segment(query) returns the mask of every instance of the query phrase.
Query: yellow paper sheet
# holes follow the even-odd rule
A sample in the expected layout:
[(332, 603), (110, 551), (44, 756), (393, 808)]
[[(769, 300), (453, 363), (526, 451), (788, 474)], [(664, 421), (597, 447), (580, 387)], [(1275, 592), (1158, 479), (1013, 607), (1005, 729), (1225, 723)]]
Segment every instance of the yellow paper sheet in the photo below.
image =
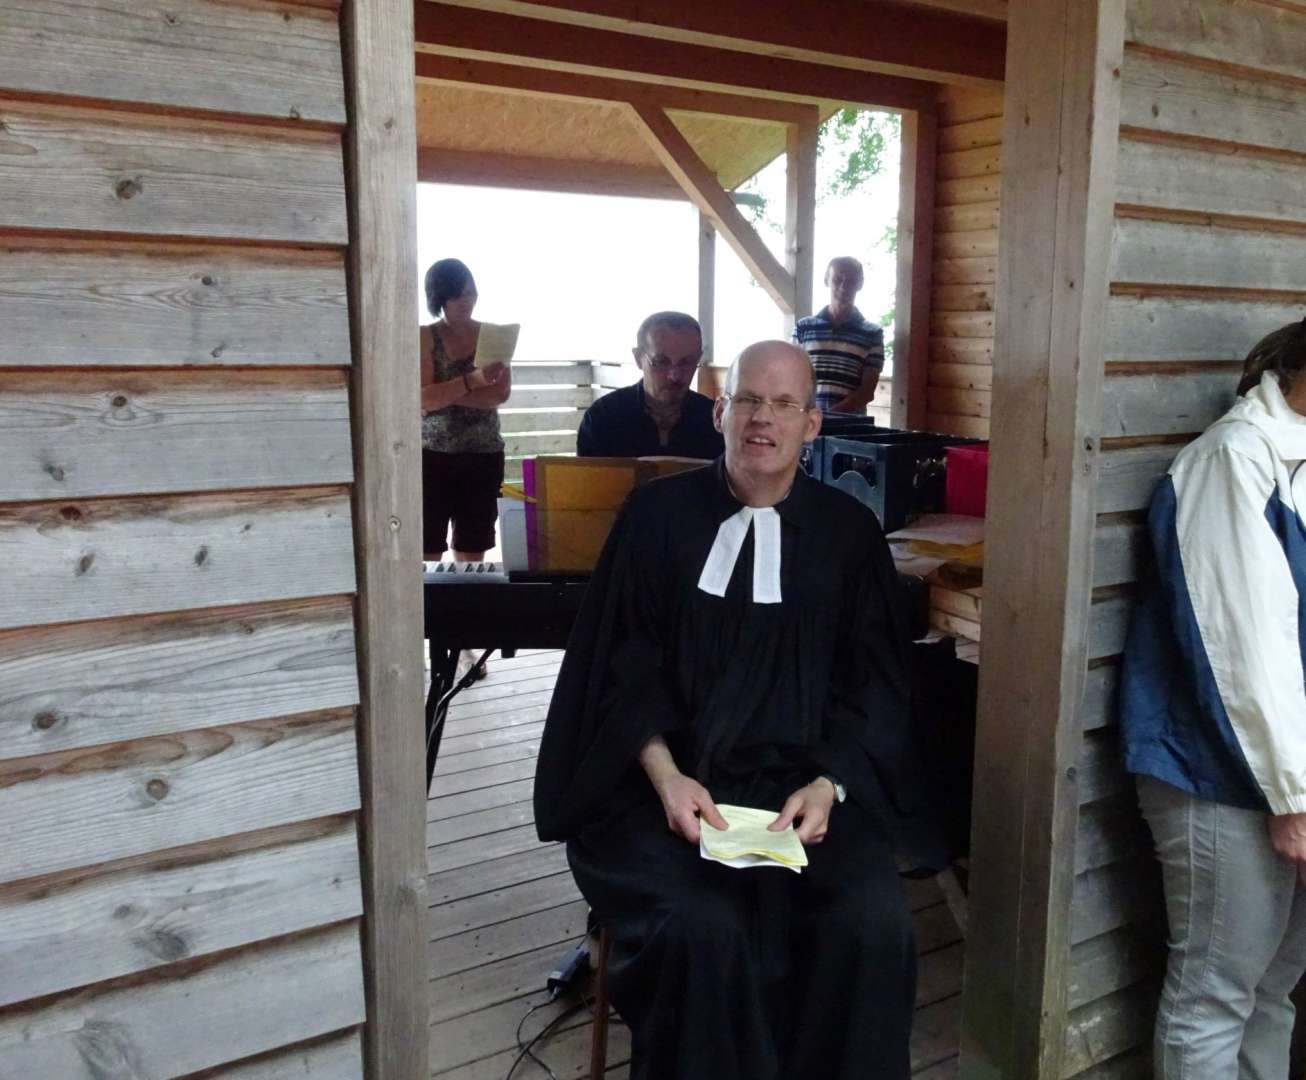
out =
[(510, 365), (516, 346), (520, 330), (520, 324), (503, 324), (481, 323), (474, 361), (475, 368), (483, 368), (496, 363)]
[(716, 806), (729, 825), (729, 829), (724, 831), (715, 828), (701, 819), (701, 849), (706, 857), (727, 862), (752, 856), (791, 868), (806, 866), (808, 862), (805, 851), (792, 826), (780, 832), (770, 832), (767, 827), (778, 815), (773, 811), (722, 804)]

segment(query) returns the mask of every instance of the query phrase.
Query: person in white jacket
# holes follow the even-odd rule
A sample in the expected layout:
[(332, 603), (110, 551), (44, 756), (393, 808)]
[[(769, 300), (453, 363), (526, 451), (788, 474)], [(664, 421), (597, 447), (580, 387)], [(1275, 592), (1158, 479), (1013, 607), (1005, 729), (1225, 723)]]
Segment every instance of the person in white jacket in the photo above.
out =
[(1119, 706), (1126, 768), (1133, 773), (1161, 866), (1169, 925), (1169, 957), (1155, 1032), (1154, 1071), (1159, 1080), (1287, 1080), (1294, 1011), (1288, 996), (1306, 969), (1306, 560), (1306, 323), (1305, 319), (1268, 335), (1248, 355), (1235, 404), (1199, 438), (1181, 451), (1153, 496), (1148, 521), (1154, 561), (1136, 608), (1122, 662)]

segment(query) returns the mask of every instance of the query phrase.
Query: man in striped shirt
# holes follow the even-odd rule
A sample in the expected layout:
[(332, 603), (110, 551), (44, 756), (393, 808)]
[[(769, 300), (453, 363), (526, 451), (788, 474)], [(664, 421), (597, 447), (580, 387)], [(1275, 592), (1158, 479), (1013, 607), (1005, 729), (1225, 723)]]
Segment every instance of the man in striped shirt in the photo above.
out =
[(817, 314), (798, 320), (792, 339), (809, 354), (815, 370), (817, 383), (816, 401), (823, 413), (846, 413), (863, 414), (872, 398), (884, 363), (883, 330), (864, 318), (853, 302), (864, 281), (862, 263), (853, 257), (844, 256), (831, 259), (823, 279), (830, 290), (830, 304)]

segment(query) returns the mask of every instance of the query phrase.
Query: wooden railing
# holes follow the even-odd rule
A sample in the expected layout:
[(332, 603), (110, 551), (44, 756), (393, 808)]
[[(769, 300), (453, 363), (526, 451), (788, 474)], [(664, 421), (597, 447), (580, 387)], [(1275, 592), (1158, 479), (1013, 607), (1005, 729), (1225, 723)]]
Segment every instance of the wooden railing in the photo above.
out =
[(513, 368), (513, 389), (509, 401), (500, 410), (500, 423), (505, 444), (506, 480), (511, 483), (519, 483), (523, 458), (544, 454), (571, 454), (575, 452), (576, 431), (585, 410), (596, 397), (595, 369), (614, 365), (599, 365), (587, 360), (541, 363), (514, 363)]

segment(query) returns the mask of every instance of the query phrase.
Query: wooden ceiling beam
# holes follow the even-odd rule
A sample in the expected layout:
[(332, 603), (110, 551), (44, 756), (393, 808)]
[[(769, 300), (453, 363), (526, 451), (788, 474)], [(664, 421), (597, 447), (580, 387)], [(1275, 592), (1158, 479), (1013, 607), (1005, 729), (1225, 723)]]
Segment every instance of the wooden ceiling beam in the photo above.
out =
[(792, 315), (794, 308), (795, 286), (794, 278), (768, 249), (758, 234), (738, 210), (709, 167), (703, 162), (665, 111), (659, 108), (632, 105), (628, 107), (635, 122), (651, 148), (690, 199), (737, 253), (745, 265), (782, 310)]
[(1008, 0), (910, 0), (915, 4), (949, 11), (975, 18), (980, 18), (1005, 23), (1008, 15)]
[(932, 109), (938, 89), (934, 82), (680, 42), (673, 47), (655, 38), (532, 19), (427, 0), (418, 0), (414, 10), (418, 51), (501, 62), (721, 92), (749, 92), (783, 100), (811, 102), (842, 102), (890, 110)]
[(785, 0), (553, 0), (447, 0), (460, 6), (592, 29), (637, 34), (677, 44), (693, 44), (828, 65), (878, 71), (916, 78), (1002, 80), (1005, 61), (1005, 27), (995, 22), (900, 0), (832, 0), (803, 4)]
[(502, 89), (583, 101), (624, 102), (671, 109), (729, 116), (737, 119), (789, 124), (810, 123), (817, 113), (817, 106), (752, 96), (656, 85), (646, 82), (564, 72), (542, 68), (419, 52), (416, 57), (417, 79), (482, 88)]
[(661, 168), (522, 156), (489, 152), (456, 150), (433, 147), (418, 147), (417, 180), (427, 183), (444, 183), (543, 191), (681, 200), (688, 197), (675, 179)]

